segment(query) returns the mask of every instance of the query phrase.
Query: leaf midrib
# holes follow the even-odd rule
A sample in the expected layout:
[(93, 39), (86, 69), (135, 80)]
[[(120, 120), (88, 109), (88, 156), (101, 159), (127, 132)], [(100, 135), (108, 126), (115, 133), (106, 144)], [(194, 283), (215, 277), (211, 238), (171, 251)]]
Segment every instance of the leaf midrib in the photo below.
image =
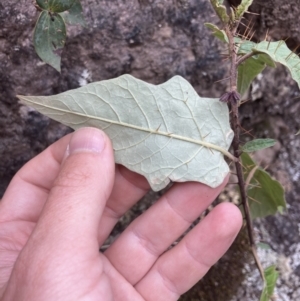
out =
[(60, 112), (68, 114), (71, 114), (105, 122), (112, 124), (118, 125), (137, 130), (146, 132), (150, 134), (156, 134), (170, 138), (173, 138), (178, 140), (192, 143), (203, 146), (207, 148), (216, 150), (220, 152), (235, 162), (237, 160), (230, 152), (223, 148), (219, 146), (205, 141), (197, 140), (183, 136), (177, 135), (176, 134), (159, 131), (159, 127), (155, 130), (134, 125), (117, 121), (111, 120), (104, 118), (96, 116), (89, 115), (77, 112), (70, 112), (70, 111), (51, 106), (32, 101), (31, 99), (27, 99), (26, 97), (21, 95), (16, 96), (22, 101), (35, 104), (39, 106), (43, 107)]

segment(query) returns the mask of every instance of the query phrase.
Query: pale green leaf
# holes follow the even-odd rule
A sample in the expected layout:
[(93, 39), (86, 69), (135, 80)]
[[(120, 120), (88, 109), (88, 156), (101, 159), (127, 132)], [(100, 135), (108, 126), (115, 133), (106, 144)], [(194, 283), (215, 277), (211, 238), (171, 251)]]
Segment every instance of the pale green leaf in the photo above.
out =
[(300, 133), (300, 129), (299, 131), (294, 135), (299, 135)]
[(253, 0), (242, 0), (240, 5), (237, 8), (235, 12), (235, 16), (237, 20), (240, 20), (243, 15), (248, 9), (251, 4), (252, 4)]
[(276, 214), (277, 212), (282, 213), (285, 208), (286, 210), (286, 205), (284, 193), (284, 189), (280, 183), (272, 178), (266, 171), (256, 165), (255, 163), (247, 153), (242, 153), (241, 158), (244, 169), (244, 173), (246, 180), (249, 184), (247, 188), (247, 192), (251, 215), (252, 218), (259, 218), (267, 216)]
[(300, 60), (299, 56), (290, 50), (286, 45), (285, 41), (271, 42), (266, 41), (262, 41), (254, 46), (252, 52), (263, 53), (269, 56), (273, 61), (281, 64), (287, 67), (290, 72), (292, 77), (297, 83), (300, 88)]
[(46, 11), (42, 11), (36, 25), (34, 33), (34, 45), (36, 52), (43, 61), (51, 66), (60, 72), (61, 53), (65, 44), (66, 36), (66, 30), (64, 21), (62, 17), (58, 14), (51, 15)]
[(245, 144), (242, 148), (242, 151), (245, 152), (252, 152), (267, 148), (274, 146), (276, 144), (276, 140), (268, 138), (264, 138), (266, 139), (255, 139), (246, 143)]
[(228, 24), (230, 20), (230, 19), (227, 13), (226, 7), (223, 4), (222, 6), (223, 1), (217, 0), (210, 0), (211, 3), (215, 11), (220, 19), (223, 23)]
[(269, 244), (261, 242), (259, 242), (258, 244), (257, 242), (257, 247), (264, 250), (270, 250), (271, 248)]
[(82, 6), (80, 2), (80, 0), (75, 0), (73, 5), (72, 6), (68, 11), (64, 11), (61, 15), (64, 19), (66, 23), (70, 25), (74, 25), (78, 24), (84, 26), (86, 25), (85, 22), (83, 15), (83, 11)]
[(263, 61), (257, 58), (253, 57), (251, 57), (239, 65), (238, 70), (238, 83), (237, 88), (238, 92), (242, 95), (247, 91), (250, 85), (257, 75), (261, 73), (264, 69), (266, 65)]
[(70, 9), (74, 3), (76, 1), (74, 0), (36, 0), (37, 3), (39, 7), (45, 10), (52, 12), (58, 13), (63, 12)]
[[(239, 65), (238, 70), (238, 92), (242, 95), (246, 92), (250, 85), (257, 75), (263, 71), (266, 65), (272, 67), (276, 67), (275, 63), (269, 55), (262, 53), (260, 53), (249, 58), (241, 64)], [(239, 46), (238, 55), (244, 55), (253, 52), (253, 50), (257, 44), (251, 41), (245, 40), (239, 39), (241, 38), (235, 37), (235, 43)]]
[(264, 288), (261, 296), (260, 301), (267, 301), (271, 300), (276, 284), (276, 282), (278, 278), (279, 273), (276, 271), (276, 267), (274, 265), (269, 267), (264, 270), (264, 275), (265, 279)]
[(220, 185), (229, 171), (228, 166), (223, 157), (223, 153), (232, 157), (227, 151), (233, 138), (233, 132), (230, 128), (228, 106), (217, 99), (201, 98), (187, 81), (178, 75), (158, 86), (146, 83), (129, 75), (124, 75), (115, 79), (107, 80), (90, 84), (75, 90), (71, 90), (55, 96), (18, 96), (22, 102), (34, 108), (53, 119), (63, 123), (75, 129), (87, 126), (97, 127), (105, 131), (112, 141), (115, 152), (116, 162), (124, 165), (128, 168), (145, 176), (154, 190), (159, 190), (165, 187), (171, 181), (183, 182), (188, 181), (198, 181), (213, 187)]
[(219, 29), (217, 26), (211, 23), (204, 23), (205, 26), (213, 31), (213, 35), (222, 41), (226, 43), (230, 43), (229, 42), (227, 35), (224, 30)]
[(276, 67), (276, 64), (268, 55), (264, 54), (258, 54), (260, 55), (256, 55), (253, 57), (258, 57), (259, 60), (263, 62), (268, 66), (274, 68)]

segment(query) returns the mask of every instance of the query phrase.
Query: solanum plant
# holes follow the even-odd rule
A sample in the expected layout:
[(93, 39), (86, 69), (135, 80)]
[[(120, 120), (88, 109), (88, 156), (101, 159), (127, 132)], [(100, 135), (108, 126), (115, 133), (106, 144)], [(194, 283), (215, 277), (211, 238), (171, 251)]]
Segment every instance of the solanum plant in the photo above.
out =
[[(254, 0), (243, 0), (237, 8), (223, 6), (223, 0), (209, 0), (221, 21), (221, 27), (208, 23), (206, 25), (216, 37), (224, 43), (230, 61), (229, 88), (218, 98), (201, 98), (187, 81), (177, 76), (158, 86), (150, 85), (127, 74), (115, 79), (90, 84), (75, 90), (68, 91), (54, 96), (18, 96), (22, 102), (35, 108), (42, 113), (75, 129), (85, 126), (93, 126), (102, 129), (111, 137), (117, 162), (145, 176), (154, 190), (161, 190), (171, 181), (198, 181), (214, 187), (220, 184), (230, 169), (223, 156), (234, 162), (243, 213), (245, 217), (250, 243), (257, 266), (264, 281), (264, 287), (261, 297), (261, 301), (269, 300), (272, 296), (278, 274), (273, 266), (263, 269), (256, 254), (256, 244), (254, 239), (252, 221), (253, 219), (284, 211), (286, 206), (283, 189), (280, 183), (272, 178), (264, 169), (255, 163), (250, 154), (258, 150), (273, 146), (276, 142), (273, 138), (255, 139), (242, 145), (240, 139), (239, 107), (243, 104), (243, 96), (256, 76), (268, 66), (275, 67), (278, 63), (286, 66), (300, 87), (300, 60), (297, 54), (290, 50), (283, 41), (270, 41), (267, 35), (264, 41), (257, 43), (251, 41), (250, 29), (244, 36), (238, 34), (239, 24)], [(38, 9), (42, 10), (35, 29), (34, 38), (35, 48), (41, 59), (60, 71), (60, 55), (65, 43), (66, 36), (65, 21), (72, 24), (79, 23), (83, 24), (82, 9), (79, 0), (37, 0)]]
[(66, 23), (72, 25), (79, 24), (83, 26), (85, 25), (82, 13), (82, 8), (80, 0), (36, 0), (36, 8), (41, 12), (35, 26), (34, 37), (34, 46), (37, 54), (44, 62), (50, 65), (58, 71), (60, 72), (61, 68), (61, 56), (66, 40)]

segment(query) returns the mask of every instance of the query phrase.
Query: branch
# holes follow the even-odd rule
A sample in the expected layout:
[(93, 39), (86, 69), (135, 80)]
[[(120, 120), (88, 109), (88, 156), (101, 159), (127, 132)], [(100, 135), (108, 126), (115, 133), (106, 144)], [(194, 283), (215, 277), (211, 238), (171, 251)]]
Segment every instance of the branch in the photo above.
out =
[(238, 110), (239, 106), (239, 94), (237, 90), (237, 80), (238, 64), (241, 63), (241, 59), (246, 60), (251, 54), (244, 55), (238, 62), (237, 47), (234, 42), (234, 36), (236, 32), (237, 27), (230, 28), (228, 25), (225, 30), (228, 37), (229, 43), (229, 54), (231, 62), (230, 73), (230, 92), (225, 93), (227, 99), (230, 104), (232, 113), (231, 118), (231, 122), (234, 133), (234, 137), (232, 145), (233, 146), (234, 154), (237, 159), (235, 163), (236, 170), (241, 197), (241, 201), (244, 211), (249, 241), (254, 259), (257, 267), (260, 273), (263, 280), (264, 280), (264, 273), (261, 264), (257, 255), (253, 233), (253, 227), (247, 195), (246, 190), (246, 185), (244, 177), (243, 172), (240, 156), (240, 135), (239, 112)]

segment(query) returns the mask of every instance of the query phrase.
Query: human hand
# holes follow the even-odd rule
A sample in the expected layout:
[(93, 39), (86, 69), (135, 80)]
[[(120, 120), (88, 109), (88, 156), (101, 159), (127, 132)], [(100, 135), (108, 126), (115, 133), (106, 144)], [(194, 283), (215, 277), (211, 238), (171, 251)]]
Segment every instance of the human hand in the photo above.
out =
[(199, 183), (177, 183), (149, 209), (134, 221), (130, 225), (103, 254), (99, 249), (121, 216), (143, 196), (149, 188), (147, 181), (142, 177), (120, 166), (115, 167), (112, 148), (109, 140), (100, 130), (85, 128), (62, 138), (29, 162), (15, 175), (0, 203), (0, 301), (68, 300), (143, 301), (177, 300), (179, 296), (193, 286), (224, 253), (237, 235), (242, 223), (241, 215), (237, 207), (229, 203), (220, 204), (182, 239), (176, 246), (166, 252), (168, 248), (209, 205), (222, 190), (225, 183), (214, 189)]

